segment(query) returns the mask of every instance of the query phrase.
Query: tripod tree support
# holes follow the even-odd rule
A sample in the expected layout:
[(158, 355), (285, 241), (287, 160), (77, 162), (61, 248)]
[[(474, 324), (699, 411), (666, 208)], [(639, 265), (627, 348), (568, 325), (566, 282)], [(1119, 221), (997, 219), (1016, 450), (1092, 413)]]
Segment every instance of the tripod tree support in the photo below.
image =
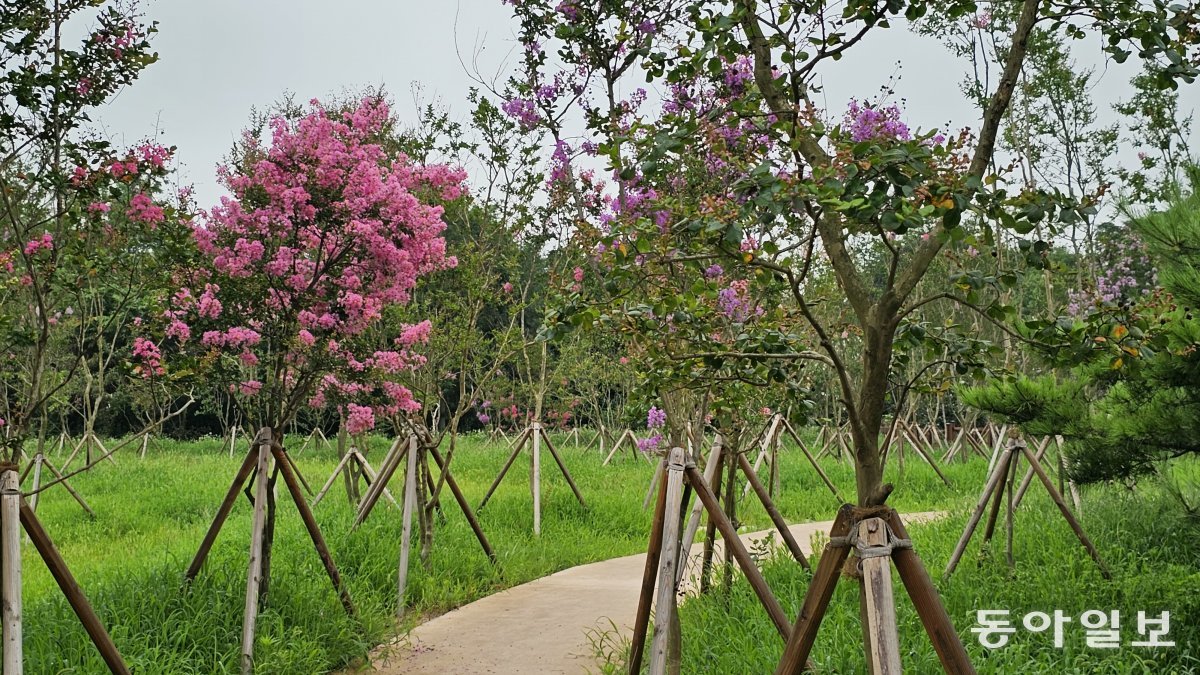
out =
[(531, 492), (533, 500), (533, 527), (535, 535), (540, 535), (541, 523), (540, 448), (543, 440), (580, 505), (586, 509), (587, 505), (562, 459), (540, 423), (535, 421), (518, 437), (515, 447), (491, 485), (476, 510), (482, 511), (527, 443), (530, 445), (532, 458), (531, 469)]
[(888, 560), (894, 564), (945, 671), (952, 675), (973, 675), (975, 670), (923, 565), (915, 552), (898, 514), (889, 507), (858, 508), (846, 503), (840, 510), (830, 532), (830, 541), (825, 546), (775, 675), (799, 675), (804, 668), (846, 559), (853, 549), (860, 562), (863, 574), (861, 599), (863, 603), (865, 650), (872, 675), (889, 675), (900, 672), (898, 642)]
[[(677, 568), (680, 546), (680, 520), (691, 488), (707, 510), (710, 520), (721, 533), (726, 549), (736, 561), (783, 639), (787, 639), (791, 629), (786, 615), (739, 538), (734, 527), (721, 509), (716, 496), (683, 448), (672, 448), (664, 459), (654, 516), (632, 639), (628, 673), (635, 675), (640, 672), (652, 600), (657, 596), (654, 641), (652, 645), (651, 675), (665, 673), (668, 666), (666, 632), (670, 627), (678, 593)], [(677, 476), (682, 467), (682, 480)]]
[[(1038, 455), (1033, 452), (1019, 439), (1011, 439), (995, 463), (986, 485), (948, 562), (943, 577), (949, 577), (957, 567), (982, 517), (983, 511), (991, 500), (992, 506), (985, 532), (985, 542), (991, 539), (1007, 480), (1010, 495), (1016, 481), (1016, 459), (1022, 455), (1029, 462), (1031, 471), (1036, 475), (1079, 541), (1097, 565), (1103, 577), (1112, 580), (1111, 572), (1101, 558), (1098, 551), (1090, 540), (1043, 468)], [(1010, 496), (1008, 514), (1010, 532), (1014, 513), (1013, 500)]]
[(273, 457), (275, 468), (283, 479), (315, 548), (347, 614), (354, 618), (356, 612), (317, 523), (302, 492), (302, 487), (283, 447), (275, 440), (272, 428), (262, 427), (251, 443), (250, 447), (195, 556), (185, 575), (185, 580), (192, 581), (200, 570), (251, 471), (257, 467), (250, 558), (247, 587), (245, 620), (243, 630), (242, 669), (244, 673), (253, 672), (253, 635), (259, 601), (258, 584), (269, 575), (262, 543), (266, 532), (267, 485), (269, 460)]

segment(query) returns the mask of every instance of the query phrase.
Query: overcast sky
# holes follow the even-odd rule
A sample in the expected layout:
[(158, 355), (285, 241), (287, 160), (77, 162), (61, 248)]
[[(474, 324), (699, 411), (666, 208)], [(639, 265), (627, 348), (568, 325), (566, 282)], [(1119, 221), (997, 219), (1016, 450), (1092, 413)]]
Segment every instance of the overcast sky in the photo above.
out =
[[(222, 193), (214, 178), (215, 167), (246, 123), (252, 107), (264, 108), (288, 91), (301, 101), (383, 84), (393, 94), (400, 117), (413, 118), (411, 86), (419, 82), (425, 99), (438, 98), (459, 118), (467, 115), (466, 92), (473, 83), (469, 69), (477, 68), (489, 78), (515, 64), (517, 56), (514, 25), (509, 8), (497, 0), (151, 0), (146, 6), (148, 17), (160, 25), (152, 44), (161, 58), (97, 116), (115, 142), (126, 145), (160, 132), (160, 141), (177, 147), (183, 183), (195, 184), (198, 206), (207, 207)], [(893, 27), (850, 51), (850, 56), (824, 70), (824, 97), (831, 110), (842, 110), (850, 97), (871, 98), (896, 70), (897, 54), (904, 58), (899, 94), (906, 99), (905, 118), (911, 125), (924, 128), (974, 126), (978, 117), (957, 92), (964, 67), (937, 43)], [(1096, 92), (1106, 106), (1122, 96), (1131, 69), (1110, 67)], [(1200, 106), (1200, 90), (1193, 86), (1184, 89), (1183, 102), (1187, 110)], [(1084, 50), (1090, 59), (1095, 50)]]

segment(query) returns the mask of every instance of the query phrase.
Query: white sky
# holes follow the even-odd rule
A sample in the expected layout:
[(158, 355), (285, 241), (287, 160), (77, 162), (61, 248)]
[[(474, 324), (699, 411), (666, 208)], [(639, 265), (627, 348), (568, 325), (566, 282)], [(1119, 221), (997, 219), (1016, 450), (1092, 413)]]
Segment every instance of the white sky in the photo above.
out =
[[(411, 84), (420, 82), (425, 100), (436, 96), (460, 119), (469, 114), (465, 96), (473, 82), (458, 55), (490, 76), (517, 62), (515, 27), (509, 8), (497, 0), (153, 0), (146, 8), (148, 17), (160, 25), (153, 44), (161, 59), (96, 115), (107, 133), (119, 144), (131, 144), (160, 130), (160, 142), (177, 146), (182, 182), (194, 184), (199, 207), (211, 206), (222, 193), (215, 180), (215, 167), (245, 125), (252, 107), (264, 108), (290, 91), (299, 102), (382, 84), (393, 94), (401, 118), (413, 118)], [(898, 97), (906, 98), (905, 120), (917, 128), (974, 126), (977, 116), (962, 98), (957, 87), (964, 67), (936, 42), (893, 27), (858, 46), (845, 59), (824, 70), (825, 98), (831, 110), (841, 110), (850, 97), (872, 98), (895, 71), (898, 55), (903, 58)], [(1096, 92), (1104, 107), (1121, 97), (1132, 68), (1111, 66)], [(1183, 89), (1183, 108), (1190, 110), (1200, 106), (1199, 85)], [(1084, 48), (1080, 55), (1090, 58), (1097, 52)]]

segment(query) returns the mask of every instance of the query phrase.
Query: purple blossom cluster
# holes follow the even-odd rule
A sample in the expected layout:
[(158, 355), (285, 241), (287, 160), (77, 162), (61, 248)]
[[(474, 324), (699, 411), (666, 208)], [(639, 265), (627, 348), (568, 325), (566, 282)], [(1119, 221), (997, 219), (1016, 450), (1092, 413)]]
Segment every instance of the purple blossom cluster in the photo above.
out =
[(529, 130), (537, 126), (541, 119), (533, 100), (518, 97), (507, 100), (501, 106), (502, 111), (517, 122), (523, 130)]
[(665, 425), (667, 416), (665, 411), (654, 406), (651, 406), (647, 415), (647, 429), (655, 429), (663, 427)]
[(877, 106), (859, 102), (852, 98), (843, 121), (843, 130), (848, 131), (851, 138), (855, 143), (871, 140), (911, 140), (911, 130), (900, 118), (901, 113), (897, 105)]
[(1095, 281), (1095, 289), (1073, 289), (1068, 292), (1068, 304), (1067, 311), (1070, 316), (1077, 317), (1088, 315), (1098, 304), (1113, 304), (1129, 301), (1138, 296), (1148, 294), (1151, 286), (1157, 283), (1157, 271), (1150, 270), (1149, 285), (1140, 282), (1134, 265), (1146, 270), (1150, 265), (1150, 260), (1143, 252), (1134, 257), (1126, 256), (1116, 259), (1102, 271)]
[(639, 439), (637, 442), (637, 446), (639, 450), (645, 453), (655, 452), (663, 440), (661, 434), (656, 434), (647, 438)]

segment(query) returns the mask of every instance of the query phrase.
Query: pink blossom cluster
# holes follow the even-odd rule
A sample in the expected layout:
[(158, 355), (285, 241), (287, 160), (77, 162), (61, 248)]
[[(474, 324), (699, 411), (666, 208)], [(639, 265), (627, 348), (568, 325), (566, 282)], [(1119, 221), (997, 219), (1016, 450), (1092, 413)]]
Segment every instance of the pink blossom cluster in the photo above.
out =
[(26, 243), (24, 247), (23, 251), (26, 256), (33, 256), (37, 254), (41, 251), (51, 251), (54, 246), (54, 238), (52, 234), (48, 232), (44, 232), (41, 236)]
[(143, 378), (149, 378), (155, 375), (161, 375), (165, 373), (162, 363), (162, 354), (157, 344), (143, 337), (136, 337), (133, 342), (132, 352), (134, 360), (138, 363), (137, 369)]
[[(381, 321), (387, 308), (407, 302), (419, 277), (457, 264), (445, 251), (443, 209), (428, 198), (451, 201), (463, 195), (465, 172), (443, 165), (416, 165), (405, 156), (390, 157), (379, 143), (389, 125), (389, 109), (383, 101), (367, 98), (349, 112), (333, 114), (314, 101), (310, 112), (295, 122), (280, 118), (270, 121), (270, 145), (247, 138), (249, 150), (242, 166), (221, 168), (220, 177), (231, 193), (192, 227), (195, 245), (205, 264), (185, 271), (182, 289), (171, 298), (164, 313), (168, 334), (183, 347), (192, 333), (202, 335), (198, 345), (209, 354), (205, 363), (218, 363), (213, 373), (242, 395), (254, 396), (262, 389), (286, 401), (307, 400), (313, 406), (339, 405), (355, 433), (374, 427), (374, 416), (419, 409), (410, 392), (393, 380), (398, 373), (425, 363), (412, 349), (428, 340), (432, 327), (428, 320), (403, 328), (391, 348), (383, 348), (366, 332)], [(262, 379), (259, 388), (242, 386)]]

